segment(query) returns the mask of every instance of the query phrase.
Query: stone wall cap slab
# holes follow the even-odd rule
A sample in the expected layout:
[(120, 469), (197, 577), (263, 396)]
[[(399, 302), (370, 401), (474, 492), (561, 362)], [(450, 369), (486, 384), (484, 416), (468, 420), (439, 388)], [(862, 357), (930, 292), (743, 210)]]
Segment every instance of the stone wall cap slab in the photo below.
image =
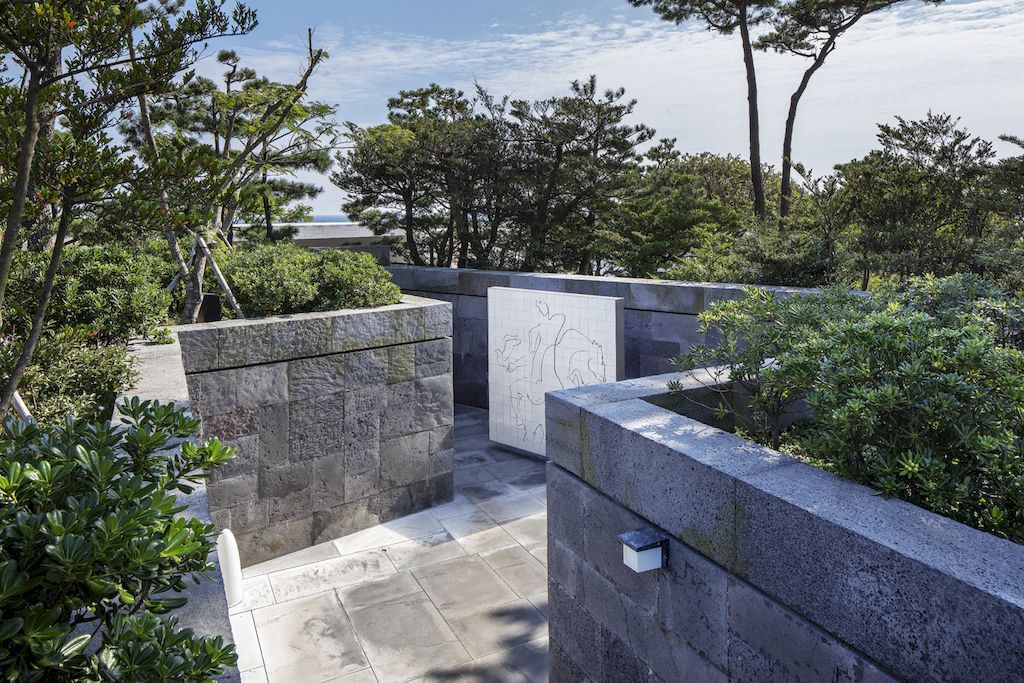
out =
[(697, 370), (689, 373), (674, 372), (609, 383), (593, 385), (570, 389), (548, 392), (547, 396), (563, 403), (580, 407), (597, 405), (625, 400), (649, 398), (662, 395), (668, 392), (669, 382), (680, 381), (682, 390), (695, 389), (721, 383), (721, 377), (708, 370)]
[(401, 310), (424, 306), (450, 306), (450, 303), (411, 294), (403, 294), (401, 301), (396, 304), (366, 308), (342, 309), (328, 311), (288, 314), (251, 318), (223, 320), (215, 322), (175, 325), (168, 328), (173, 334), (187, 334), (209, 330), (230, 329), (265, 324), (306, 320), (327, 319), (365, 314), (365, 313)]
[[(748, 495), (766, 496), (886, 548), (920, 564), (1001, 599), (1017, 607), (1024, 608), (1024, 547), (904, 501), (884, 498), (873, 489), (796, 460), (771, 449), (640, 399), (629, 399), (581, 406), (581, 419), (598, 418), (678, 452), (681, 459), (690, 459), (729, 475)], [(599, 444), (593, 448), (592, 457), (610, 459), (604, 466), (614, 467), (615, 454), (601, 449)], [(570, 399), (582, 389), (552, 393), (556, 399)]]
[(452, 324), (452, 306), (449, 302), (405, 294), (399, 303), (381, 307), (294, 314), (176, 326), (169, 329), (181, 340), (185, 370), (189, 374), (264, 364), (414, 342), (451, 336)]
[[(396, 282), (405, 289), (429, 293), (433, 291), (473, 296), (486, 296), (487, 286), (506, 286), (574, 293), (623, 297), (626, 309), (661, 311), (670, 313), (695, 314), (702, 312), (709, 303), (720, 300), (740, 298), (747, 285), (723, 283), (678, 281), (661, 279), (582, 275), (565, 273), (522, 272), (448, 268), (396, 264), (388, 267)], [(783, 295), (818, 292), (817, 289), (774, 286), (759, 287)]]

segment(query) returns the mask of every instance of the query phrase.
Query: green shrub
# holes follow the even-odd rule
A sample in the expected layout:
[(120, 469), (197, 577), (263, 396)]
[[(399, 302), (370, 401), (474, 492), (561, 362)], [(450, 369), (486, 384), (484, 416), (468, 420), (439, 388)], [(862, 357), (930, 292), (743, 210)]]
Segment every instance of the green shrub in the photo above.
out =
[(312, 251), (286, 241), (240, 246), (225, 256), (223, 268), (242, 309), (249, 317), (351, 308), (372, 307), (397, 303), (401, 295), (389, 275), (369, 254), (334, 250)]
[[(991, 311), (1019, 310), (1020, 302), (969, 277), (913, 280), (906, 288), (859, 296), (838, 292), (780, 298), (762, 290), (749, 289), (744, 300), (721, 302), (701, 315), (702, 329), (723, 339), (721, 346), (701, 346), (674, 361), (681, 370), (713, 365), (722, 367), (723, 379), (750, 396), (749, 415), (736, 411), (736, 424), (751, 437), (778, 449), (782, 445), (796, 455), (841, 475), (987, 531), (1024, 543), (1024, 353), (1013, 344), (1014, 334)], [(786, 418), (805, 401), (812, 416), (788, 434), (782, 433)]]
[(1024, 352), (998, 345), (985, 328), (975, 325), (939, 326), (926, 314), (895, 309), (868, 314), (865, 318), (830, 321), (818, 341), (815, 356), (821, 359), (807, 400), (815, 416), (799, 446), (824, 461), (839, 474), (976, 527), (1024, 542)]
[(898, 287), (883, 291), (884, 297), (894, 299), (907, 308), (924, 312), (943, 325), (978, 324), (984, 326), (992, 333), (999, 344), (1024, 348), (1024, 301), (1018, 296), (1009, 296), (999, 288), (977, 275), (971, 274), (958, 274), (940, 278), (925, 276), (912, 279)]
[(191, 579), (206, 575), (213, 567), (208, 561), (214, 528), (194, 518), (178, 517), (177, 492), (189, 493), (204, 471), (228, 460), (232, 452), (217, 441), (175, 444), (196, 434), (199, 424), (171, 406), (135, 401), (122, 407), (127, 427), (79, 421), (51, 429), (10, 421), (0, 433), (0, 660), (0, 670), (7, 680), (30, 681), (209, 681), (237, 660), (233, 648), (219, 637), (199, 637), (187, 629), (179, 629), (174, 618), (165, 614), (186, 602), (179, 594)]
[[(85, 329), (97, 342), (104, 343), (154, 335), (159, 327), (167, 322), (170, 294), (165, 290), (155, 272), (158, 267), (153, 256), (121, 247), (69, 247), (64, 250), (46, 320), (49, 328), (78, 327)], [(27, 333), (37, 303), (42, 280), (48, 265), (49, 253), (20, 252), (15, 260), (4, 317), (23, 335)]]
[[(129, 357), (125, 344), (96, 345), (85, 329), (66, 329), (44, 333), (19, 387), (19, 392), (37, 421), (45, 425), (60, 425), (67, 417), (89, 421), (109, 418), (116, 396), (132, 385), (136, 378), (133, 360)], [(0, 343), (0, 375), (9, 376), (15, 365), (21, 352), (22, 345), (19, 339), (4, 338)]]

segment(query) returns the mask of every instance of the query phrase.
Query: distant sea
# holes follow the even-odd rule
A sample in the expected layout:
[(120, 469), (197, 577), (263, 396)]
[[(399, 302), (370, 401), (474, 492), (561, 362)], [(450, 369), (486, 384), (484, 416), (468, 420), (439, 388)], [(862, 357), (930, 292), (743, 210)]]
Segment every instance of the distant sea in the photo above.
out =
[(343, 214), (336, 214), (332, 215), (313, 215), (313, 223), (325, 223), (348, 222), (349, 218)]

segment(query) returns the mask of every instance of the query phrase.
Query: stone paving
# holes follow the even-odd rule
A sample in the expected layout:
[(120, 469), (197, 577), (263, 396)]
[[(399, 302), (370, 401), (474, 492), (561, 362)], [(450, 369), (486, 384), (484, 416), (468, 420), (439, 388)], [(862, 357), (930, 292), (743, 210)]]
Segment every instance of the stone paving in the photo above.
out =
[(232, 612), (231, 621), (243, 682), (336, 683), (396, 683), (408, 681), (506, 681), (535, 683), (548, 680), (546, 487), (544, 463), (505, 450), (487, 439), (487, 411), (457, 405), (455, 440), (455, 498), (453, 502), (245, 568), (245, 598)]

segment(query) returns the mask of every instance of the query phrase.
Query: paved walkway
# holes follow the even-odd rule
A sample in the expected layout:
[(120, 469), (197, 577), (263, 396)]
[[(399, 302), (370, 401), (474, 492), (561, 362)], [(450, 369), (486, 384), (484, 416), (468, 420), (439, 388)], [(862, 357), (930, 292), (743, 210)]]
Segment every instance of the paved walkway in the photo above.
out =
[(543, 464), (494, 446), (487, 438), (487, 411), (456, 406), (455, 501), (245, 569), (246, 599), (232, 611), (231, 620), (243, 682), (336, 683), (386, 683), (410, 681), (547, 681), (546, 490)]

